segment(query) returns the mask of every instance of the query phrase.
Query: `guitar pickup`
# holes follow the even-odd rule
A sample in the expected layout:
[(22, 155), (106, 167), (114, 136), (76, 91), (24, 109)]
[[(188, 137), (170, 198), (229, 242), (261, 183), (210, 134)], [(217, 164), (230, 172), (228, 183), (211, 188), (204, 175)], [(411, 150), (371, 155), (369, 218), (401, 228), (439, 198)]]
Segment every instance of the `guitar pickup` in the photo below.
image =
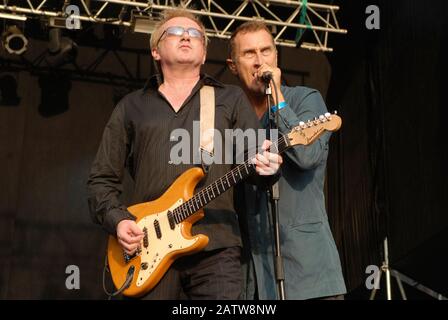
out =
[(149, 244), (148, 233), (148, 231), (146, 227), (144, 227), (143, 230), (144, 235), (143, 240), (143, 244), (145, 248), (148, 248)]
[(160, 227), (160, 224), (158, 220), (155, 220), (154, 222), (154, 226), (157, 238), (159, 239), (163, 236), (162, 235)]
[(175, 223), (173, 215), (174, 214), (170, 211), (169, 210), (167, 215), (169, 223), (171, 230), (174, 230), (175, 228)]

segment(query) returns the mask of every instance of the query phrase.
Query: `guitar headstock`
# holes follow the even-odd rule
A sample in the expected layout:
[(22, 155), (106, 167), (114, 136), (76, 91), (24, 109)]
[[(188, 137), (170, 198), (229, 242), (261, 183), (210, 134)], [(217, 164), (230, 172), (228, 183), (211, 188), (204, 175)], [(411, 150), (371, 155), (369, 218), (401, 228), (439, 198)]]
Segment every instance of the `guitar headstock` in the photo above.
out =
[(289, 146), (300, 145), (308, 145), (315, 141), (322, 134), (326, 131), (336, 131), (340, 128), (342, 123), (342, 119), (335, 113), (335, 114), (326, 113), (325, 115), (321, 115), (317, 118), (310, 120), (306, 122), (300, 122), (298, 126), (294, 127), (287, 135), (289, 142)]

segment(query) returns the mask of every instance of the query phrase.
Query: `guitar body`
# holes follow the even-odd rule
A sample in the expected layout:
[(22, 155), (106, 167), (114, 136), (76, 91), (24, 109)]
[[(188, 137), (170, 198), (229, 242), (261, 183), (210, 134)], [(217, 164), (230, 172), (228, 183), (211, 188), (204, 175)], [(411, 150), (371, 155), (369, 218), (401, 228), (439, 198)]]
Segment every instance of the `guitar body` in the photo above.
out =
[(192, 254), (201, 250), (207, 245), (209, 240), (206, 235), (191, 235), (191, 228), (194, 223), (204, 217), (203, 209), (198, 211), (179, 224), (169, 225), (168, 212), (181, 205), (193, 196), (196, 185), (205, 176), (201, 168), (191, 168), (178, 177), (166, 192), (156, 200), (129, 206), (128, 211), (137, 217), (136, 223), (147, 235), (147, 243), (143, 244), (139, 253), (127, 259), (121, 246), (114, 236), (109, 236), (107, 256), (113, 282), (116, 288), (121, 288), (126, 281), (128, 274), (132, 274), (132, 280), (128, 288), (123, 291), (124, 296), (137, 297), (146, 293), (154, 287), (160, 280), (171, 265), (178, 257)]

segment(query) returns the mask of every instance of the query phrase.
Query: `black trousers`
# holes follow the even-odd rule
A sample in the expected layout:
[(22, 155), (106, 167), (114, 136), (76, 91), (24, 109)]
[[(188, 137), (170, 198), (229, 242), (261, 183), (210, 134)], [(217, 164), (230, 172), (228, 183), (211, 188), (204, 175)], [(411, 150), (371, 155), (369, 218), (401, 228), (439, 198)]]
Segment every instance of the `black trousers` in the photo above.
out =
[(176, 260), (157, 285), (146, 295), (140, 298), (144, 300), (175, 300), (180, 299), (203, 300), (235, 300), (240, 298), (242, 286), (241, 255), (241, 247), (233, 247), (197, 253), (193, 255), (182, 257)]

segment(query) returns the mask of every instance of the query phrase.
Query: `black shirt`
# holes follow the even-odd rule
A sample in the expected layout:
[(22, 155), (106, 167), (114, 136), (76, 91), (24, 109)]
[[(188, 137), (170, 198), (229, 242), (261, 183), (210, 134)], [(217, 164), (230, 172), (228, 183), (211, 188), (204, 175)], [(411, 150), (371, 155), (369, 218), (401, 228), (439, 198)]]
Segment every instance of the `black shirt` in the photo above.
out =
[[(203, 75), (179, 110), (175, 112), (171, 105), (159, 90), (157, 83), (153, 77), (144, 88), (129, 94), (120, 101), (114, 110), (105, 128), (100, 146), (92, 167), (88, 182), (89, 192), (89, 207), (94, 221), (102, 225), (110, 234), (115, 235), (117, 224), (124, 219), (135, 219), (126, 209), (125, 205), (119, 201), (119, 197), (123, 190), (122, 179), (126, 169), (134, 181), (135, 186), (130, 205), (157, 199), (166, 191), (176, 178), (188, 169), (199, 165), (190, 163), (172, 164), (170, 157), (171, 148), (180, 142), (171, 140), (173, 130), (183, 128), (193, 137), (193, 121), (199, 121), (200, 108), (199, 91), (204, 84), (213, 86), (215, 90), (215, 127), (225, 138), (225, 129), (239, 129), (259, 128), (259, 122), (254, 113), (244, 92), (238, 86), (224, 85), (208, 76)], [(204, 233), (211, 238), (206, 250), (241, 245), (238, 221), (233, 202), (233, 190), (231, 189), (204, 207), (205, 217), (197, 222), (192, 229), (193, 234)], [(212, 164), (197, 189), (206, 186), (231, 170), (233, 164)], [(191, 153), (195, 152), (191, 147)]]

